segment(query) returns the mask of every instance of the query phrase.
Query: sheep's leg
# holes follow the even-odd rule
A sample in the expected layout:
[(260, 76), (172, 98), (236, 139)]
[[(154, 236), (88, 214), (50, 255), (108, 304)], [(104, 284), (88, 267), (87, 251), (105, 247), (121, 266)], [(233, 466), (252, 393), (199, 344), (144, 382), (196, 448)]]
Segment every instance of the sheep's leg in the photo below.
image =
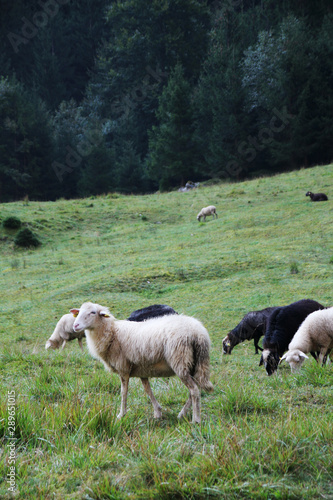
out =
[(255, 354), (259, 354), (258, 347), (258, 339), (256, 338), (254, 338)]
[(62, 350), (65, 348), (66, 344), (67, 341), (65, 339), (62, 344), (61, 349)]
[(327, 350), (326, 348), (322, 348), (320, 351), (318, 359), (318, 362), (322, 365), (320, 366), (324, 366), (325, 363), (327, 359)]
[(81, 349), (83, 352), (83, 346), (82, 339), (78, 339), (78, 342)]
[(127, 395), (128, 391), (129, 377), (127, 376), (126, 378), (121, 376), (121, 408), (120, 412), (117, 416), (118, 419), (122, 418), (125, 415), (127, 411)]
[(190, 408), (191, 408), (192, 404), (192, 399), (191, 395), (190, 395), (183, 408), (179, 414), (178, 413), (178, 418), (180, 419), (186, 416), (187, 413)]
[(188, 374), (186, 375), (178, 376), (181, 380), (186, 386), (189, 390), (190, 396), (180, 413), (179, 412), (178, 418), (182, 418), (186, 414), (192, 403), (193, 410), (192, 423), (201, 423), (200, 408), (200, 391), (197, 385), (191, 376)]
[(154, 418), (161, 418), (162, 416), (162, 409), (160, 405), (156, 399), (153, 393), (148, 379), (146, 378), (141, 378), (141, 381), (144, 389), (146, 393), (149, 397), (152, 403), (154, 410)]

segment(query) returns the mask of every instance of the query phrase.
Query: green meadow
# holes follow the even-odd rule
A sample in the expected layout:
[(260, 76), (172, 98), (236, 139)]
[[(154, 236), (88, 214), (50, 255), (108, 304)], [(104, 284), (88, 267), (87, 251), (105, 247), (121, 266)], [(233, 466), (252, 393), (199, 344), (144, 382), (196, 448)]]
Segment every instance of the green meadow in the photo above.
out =
[[(9, 216), (16, 216), (37, 235), (42, 245), (35, 249), (19, 249), (13, 244), (17, 230), (0, 228), (1, 265), (0, 434), (0, 498), (49, 499), (143, 499), (333, 499), (333, 365), (317, 366), (313, 359), (306, 360), (300, 373), (292, 374), (288, 365), (282, 364), (276, 376), (268, 377), (255, 354), (252, 341), (236, 346), (231, 356), (222, 356), (222, 339), (248, 311), (289, 303), (304, 298), (312, 298), (328, 306), (333, 306), (333, 164), (245, 182), (205, 185), (186, 193), (175, 192), (136, 196), (126, 196), (114, 193), (84, 199), (44, 202), (23, 201), (0, 205), (0, 223)], [(128, 413), (121, 421), (116, 418), (120, 405), (120, 380), (89, 355), (85, 342), (83, 354), (75, 340), (62, 351), (45, 351), (45, 345), (59, 317), (88, 300), (108, 306), (115, 317), (123, 319), (136, 309), (157, 303), (170, 305), (179, 312), (196, 317), (206, 326), (212, 339), (211, 368), (212, 394), (202, 394), (202, 422), (199, 426), (176, 418), (187, 397), (187, 390), (177, 378), (152, 380), (152, 388), (163, 409), (163, 419), (155, 422), (152, 408), (138, 379), (131, 379), (128, 398)], [(217, 207), (218, 219), (207, 218), (206, 223), (195, 220), (199, 210), (210, 203)], [(9, 491), (10, 443), (15, 443), (15, 493)], [(329, 202), (313, 203), (305, 195), (307, 190), (326, 192)], [(15, 395), (14, 432), (10, 429), (9, 394)]]

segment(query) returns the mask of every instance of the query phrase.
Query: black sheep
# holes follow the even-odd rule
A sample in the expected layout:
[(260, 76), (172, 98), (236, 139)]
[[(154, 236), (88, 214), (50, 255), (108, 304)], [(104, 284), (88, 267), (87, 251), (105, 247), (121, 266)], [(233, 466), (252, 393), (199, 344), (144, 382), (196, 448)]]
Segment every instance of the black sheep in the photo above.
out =
[(126, 319), (129, 321), (141, 322), (152, 318), (161, 316), (174, 314), (178, 314), (172, 307), (165, 305), (159, 304), (155, 304), (135, 311), (131, 313), (131, 315)]
[[(259, 366), (264, 364), (268, 375), (272, 375), (277, 369), (281, 357), (288, 348), (290, 342), (301, 324), (308, 315), (313, 312), (320, 309), (326, 308), (315, 300), (305, 299), (293, 303), (289, 305), (277, 308), (270, 316), (268, 320), (266, 332), (263, 341), (263, 352), (260, 361)], [(316, 353), (310, 353), (316, 358)]]
[(240, 343), (246, 340), (254, 340), (255, 354), (258, 354), (261, 349), (258, 345), (259, 339), (265, 334), (267, 321), (269, 316), (277, 307), (269, 307), (261, 310), (248, 312), (242, 319), (238, 325), (229, 332), (227, 336), (223, 340), (223, 354), (231, 354), (233, 348)]
[(310, 196), (311, 200), (314, 201), (327, 201), (328, 199), (327, 195), (323, 193), (313, 193), (309, 191), (306, 194), (306, 196)]

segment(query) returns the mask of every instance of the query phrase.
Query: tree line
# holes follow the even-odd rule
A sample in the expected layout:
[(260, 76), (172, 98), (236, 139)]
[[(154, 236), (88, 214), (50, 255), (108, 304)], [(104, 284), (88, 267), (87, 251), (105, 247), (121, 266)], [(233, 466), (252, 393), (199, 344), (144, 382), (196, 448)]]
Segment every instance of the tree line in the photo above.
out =
[(48, 200), (100, 194), (110, 191), (137, 193), (176, 188), (189, 180), (225, 179), (238, 180), (254, 176), (270, 174), (331, 161), (333, 156), (333, 14), (330, 0), (285, 0), (279, 3), (272, 0), (117, 0), (0, 0), (0, 30), (3, 49), (0, 56), (0, 201), (17, 200), (27, 195), (32, 199)]

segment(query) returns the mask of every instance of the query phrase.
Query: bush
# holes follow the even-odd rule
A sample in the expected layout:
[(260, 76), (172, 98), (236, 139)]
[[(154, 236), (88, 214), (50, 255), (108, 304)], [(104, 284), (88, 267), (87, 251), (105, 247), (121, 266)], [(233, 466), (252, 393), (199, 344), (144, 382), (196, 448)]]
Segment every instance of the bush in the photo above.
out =
[(26, 228), (18, 232), (14, 241), (17, 246), (28, 248), (29, 247), (37, 247), (41, 245), (41, 243), (36, 236), (30, 229)]
[(4, 227), (7, 229), (18, 229), (21, 227), (22, 223), (20, 219), (14, 216), (13, 216), (5, 219), (4, 219), (3, 223), (3, 227)]

